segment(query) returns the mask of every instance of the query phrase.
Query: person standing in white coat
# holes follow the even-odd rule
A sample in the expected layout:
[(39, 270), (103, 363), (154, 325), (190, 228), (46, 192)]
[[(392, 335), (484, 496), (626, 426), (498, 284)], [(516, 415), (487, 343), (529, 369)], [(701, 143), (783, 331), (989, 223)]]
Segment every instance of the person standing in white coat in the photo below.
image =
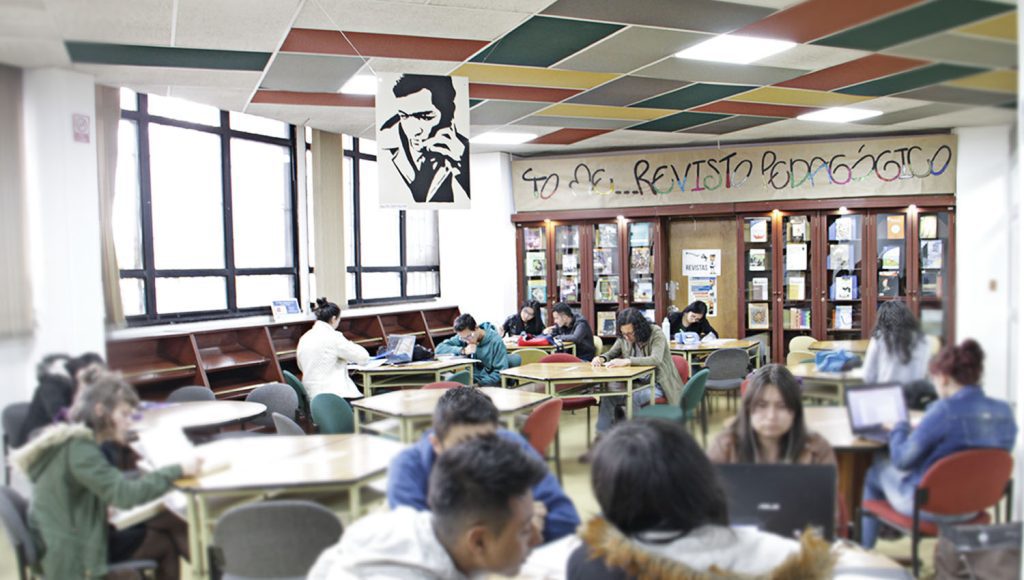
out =
[(298, 368), (303, 372), (302, 380), (311, 401), (317, 395), (323, 393), (331, 393), (347, 399), (360, 398), (362, 394), (348, 375), (348, 363), (360, 364), (368, 361), (370, 357), (365, 348), (347, 339), (342, 333), (337, 331), (340, 320), (340, 307), (324, 298), (318, 298), (313, 309), (317, 319), (312, 328), (300, 338), (296, 352)]

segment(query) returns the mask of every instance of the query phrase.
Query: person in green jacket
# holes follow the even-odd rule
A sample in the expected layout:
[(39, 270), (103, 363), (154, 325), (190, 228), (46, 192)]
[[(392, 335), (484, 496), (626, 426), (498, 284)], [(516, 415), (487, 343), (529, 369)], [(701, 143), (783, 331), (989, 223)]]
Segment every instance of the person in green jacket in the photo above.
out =
[(195, 458), (186, 465), (169, 466), (131, 479), (109, 463), (99, 446), (106, 441), (126, 442), (133, 412), (139, 401), (136, 391), (117, 374), (97, 369), (87, 379), (70, 412), (71, 423), (59, 423), (46, 428), (32, 441), (12, 454), (11, 462), (33, 481), (33, 497), (29, 513), (29, 526), (42, 553), (41, 571), (48, 579), (100, 578), (107, 574), (109, 563), (133, 559), (152, 559), (158, 562), (158, 578), (179, 578), (179, 557), (186, 557), (187, 543), (154, 526), (116, 531), (108, 525), (108, 507), (126, 509), (158, 498), (170, 489), (174, 480), (195, 474), (201, 462)]
[(500, 371), (509, 367), (507, 348), (493, 325), (485, 322), (478, 326), (474, 318), (469, 314), (462, 314), (454, 321), (454, 329), (457, 334), (436, 346), (436, 354), (455, 354), (480, 360), (483, 364), (475, 366), (473, 373), (477, 384), (487, 386), (501, 385)]
[[(668, 341), (659, 327), (645, 318), (639, 310), (634, 308), (627, 308), (618, 313), (616, 320), (618, 338), (612, 347), (602, 355), (593, 359), (592, 364), (596, 366), (620, 367), (633, 365), (640, 366), (655, 366), (654, 385), (654, 398), (666, 396), (670, 405), (678, 405), (683, 389), (683, 383), (672, 360)], [(620, 397), (601, 397), (600, 402), (597, 430), (599, 434), (608, 430), (613, 424), (616, 406), (625, 403), (625, 396)], [(634, 409), (650, 402), (652, 398), (651, 389), (645, 389), (633, 394)]]

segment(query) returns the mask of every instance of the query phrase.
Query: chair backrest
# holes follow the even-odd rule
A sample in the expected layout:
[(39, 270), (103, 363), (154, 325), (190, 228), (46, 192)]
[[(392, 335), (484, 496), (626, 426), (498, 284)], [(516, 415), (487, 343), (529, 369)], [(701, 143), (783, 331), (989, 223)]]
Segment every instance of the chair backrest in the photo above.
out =
[(573, 363), (582, 362), (582, 360), (568, 353), (553, 353), (545, 356), (537, 362), (544, 363)]
[(547, 449), (556, 436), (563, 404), (562, 399), (556, 397), (545, 402), (536, 408), (529, 416), (523, 425), (522, 432), (535, 450), (542, 456), (546, 456)]
[(786, 362), (787, 366), (807, 362), (814, 362), (815, 359), (812, 353), (801, 351), (790, 351), (787, 355)]
[(681, 380), (684, 384), (690, 379), (690, 366), (687, 360), (683, 357), (679, 355), (672, 355), (672, 359)]
[(454, 373), (448, 377), (448, 381), (457, 382), (464, 386), (470, 386), (471, 382), (471, 378), (470, 371), (466, 370), (462, 370)]
[(813, 336), (796, 336), (791, 339), (789, 343), (789, 352), (804, 352), (809, 353), (811, 344), (817, 341)]
[(276, 412), (271, 415), (278, 435), (305, 435), (305, 432), (301, 426), (290, 418)]
[(599, 336), (593, 334), (593, 340), (595, 348), (595, 356), (601, 356), (604, 346), (603, 339)]
[(921, 508), (936, 514), (960, 514), (977, 512), (995, 505), (1003, 494), (1012, 473), (1013, 465), (1012, 456), (1006, 451), (999, 449), (971, 449), (954, 453), (938, 461), (927, 470), (917, 488), (927, 490), (927, 497)]
[(928, 342), (930, 355), (934, 356), (940, 351), (942, 346), (942, 342), (940, 338), (936, 336), (932, 335), (925, 335), (926, 341)]
[(459, 388), (464, 386), (463, 384), (458, 382), (452, 381), (440, 381), (438, 382), (433, 382), (425, 384), (421, 388), (422, 390), (443, 389), (445, 390), (455, 388)]
[(749, 360), (749, 356), (746, 350), (738, 348), (728, 348), (714, 351), (705, 361), (705, 367), (710, 373), (707, 380), (741, 379), (746, 376)]
[(745, 336), (744, 340), (760, 342), (759, 349), (759, 358), (762, 364), (769, 358), (771, 349), (770, 338), (770, 333), (766, 332), (763, 332)]
[(354, 420), (353, 411), (349, 403), (339, 396), (332, 393), (322, 393), (312, 398), (311, 411), (313, 421), (317, 426), (320, 433), (325, 434), (354, 433)]
[(710, 374), (709, 370), (705, 368), (696, 373), (688, 380), (684, 386), (680, 400), (680, 404), (685, 417), (689, 411), (697, 409), (704, 395), (707, 380)]
[(343, 529), (340, 520), (328, 509), (314, 502), (298, 500), (279, 500), (252, 503), (231, 508), (220, 517), (214, 530), (214, 545), (219, 549), (223, 559), (224, 576), (250, 578), (274, 578), (305, 577), (321, 553), (340, 539)]
[(210, 401), (216, 400), (216, 396), (212, 390), (204, 386), (196, 386), (184, 386), (176, 389), (167, 396), (166, 402), (171, 403)]
[(272, 413), (277, 412), (289, 417), (295, 417), (298, 406), (298, 398), (292, 387), (281, 383), (268, 383), (251, 390), (245, 401), (263, 403), (267, 408), (267, 412), (263, 415), (252, 420), (252, 422), (266, 427), (274, 427)]
[(508, 368), (513, 368), (518, 367), (522, 365), (522, 358), (520, 354), (516, 353), (508, 353), (507, 356), (507, 360)]
[(295, 391), (299, 401), (300, 408), (304, 414), (308, 416), (310, 407), (310, 402), (308, 394), (301, 381), (296, 375), (287, 370), (281, 370), (286, 383)]
[(540, 349), (532, 348), (525, 348), (515, 351), (522, 359), (522, 365), (532, 364), (540, 361), (548, 353)]
[(6, 536), (11, 543), (19, 557), (23, 558), (22, 565), (29, 566), (36, 564), (39, 554), (27, 524), (28, 502), (17, 492), (9, 486), (2, 486), (0, 490), (0, 519), (6, 532)]
[(23, 444), (21, 432), (24, 426), (30, 407), (30, 403), (26, 402), (20, 402), (11, 404), (5, 407), (2, 412), (2, 419), (0, 419), (4, 435), (4, 442), (11, 447), (19, 447)]

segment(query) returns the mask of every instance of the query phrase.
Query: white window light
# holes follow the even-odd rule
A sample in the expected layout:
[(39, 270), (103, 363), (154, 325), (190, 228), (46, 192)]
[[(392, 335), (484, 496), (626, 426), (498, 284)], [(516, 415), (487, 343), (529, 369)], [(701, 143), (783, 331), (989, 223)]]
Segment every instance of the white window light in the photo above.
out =
[(538, 135), (531, 133), (522, 133), (502, 132), (492, 131), (470, 138), (471, 143), (498, 145), (512, 145), (521, 144), (535, 139)]
[(878, 116), (882, 114), (882, 111), (842, 107), (833, 107), (804, 114), (797, 117), (800, 120), (809, 121), (839, 123), (847, 123)]
[(683, 50), (674, 55), (679, 58), (701, 60), (739, 64), (748, 64), (792, 48), (796, 43), (788, 41), (727, 34), (723, 34)]
[(344, 94), (367, 95), (376, 95), (377, 91), (377, 78), (373, 75), (355, 75), (348, 80), (341, 88), (339, 92)]

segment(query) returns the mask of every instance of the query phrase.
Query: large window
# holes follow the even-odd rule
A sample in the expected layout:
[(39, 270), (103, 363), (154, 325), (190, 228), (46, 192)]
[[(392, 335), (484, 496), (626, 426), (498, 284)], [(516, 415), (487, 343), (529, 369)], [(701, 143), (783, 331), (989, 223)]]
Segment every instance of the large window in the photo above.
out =
[(131, 324), (212, 318), (268, 313), (270, 301), (298, 296), (296, 242), (294, 128), (280, 122), (174, 99), (123, 91), (119, 135), (114, 222), (115, 242), (121, 278), (121, 292), (126, 316)]

